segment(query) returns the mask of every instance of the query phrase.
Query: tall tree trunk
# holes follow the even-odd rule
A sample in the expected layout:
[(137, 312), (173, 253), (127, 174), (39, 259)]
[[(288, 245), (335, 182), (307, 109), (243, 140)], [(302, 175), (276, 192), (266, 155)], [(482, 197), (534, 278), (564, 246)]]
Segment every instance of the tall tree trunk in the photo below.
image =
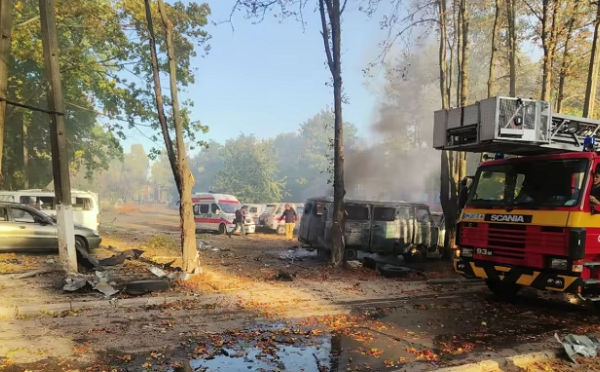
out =
[(508, 48), (509, 70), (509, 96), (516, 97), (516, 79), (517, 81), (516, 73), (517, 51), (516, 15), (515, 14), (515, 0), (506, 0), (507, 10)]
[[(452, 49), (450, 55), (450, 61), (447, 61), (448, 38), (447, 11), (446, 0), (438, 0), (439, 34), (440, 34), (439, 47), (439, 68), (440, 90), (442, 109), (446, 109), (450, 108), (452, 65), (454, 62), (454, 55)], [(453, 166), (451, 160), (453, 153), (446, 151), (441, 151), (440, 192), (440, 199), (445, 216), (451, 216), (456, 214), (456, 208), (452, 205), (450, 196), (451, 194), (450, 186), (452, 178)], [(455, 220), (446, 217), (445, 228), (446, 226), (445, 245), (443, 255), (445, 259), (452, 259), (451, 249), (450, 248), (451, 232), (455, 230), (454, 227)]]
[(3, 182), (2, 164), (4, 143), (6, 112), (6, 104), (8, 85), (8, 79), (9, 65), (11, 50), (11, 38), (13, 11), (13, 0), (0, 0), (0, 186)]
[(164, 4), (159, 0), (159, 9), (162, 5), (161, 17), (164, 17), (163, 22), (167, 21), (166, 34), (170, 70), (171, 92), (173, 99), (173, 106), (175, 121), (177, 154), (170, 136), (169, 129), (164, 109), (156, 48), (156, 40), (153, 25), (150, 0), (145, 0), (146, 18), (148, 25), (154, 83), (155, 96), (158, 115), (167, 153), (176, 184), (181, 197), (180, 215), (182, 230), (181, 241), (182, 247), (183, 265), (182, 269), (186, 272), (193, 272), (197, 267), (195, 239), (195, 226), (193, 218), (191, 199), (191, 173), (188, 168), (185, 156), (185, 146), (183, 142), (183, 131), (178, 109), (176, 80), (174, 54), (168, 19), (164, 13)]
[(197, 256), (197, 248), (195, 232), (196, 228), (193, 211), (192, 198), (193, 177), (188, 165), (186, 151), (183, 134), (183, 125), (180, 113), (178, 97), (177, 76), (177, 70), (175, 58), (175, 51), (172, 38), (173, 28), (173, 24), (168, 18), (163, 0), (158, 0), (159, 11), (165, 30), (166, 35), (167, 51), (169, 63), (170, 89), (172, 101), (173, 115), (175, 127), (176, 162), (175, 167), (180, 181), (177, 186), (179, 192), (180, 200), (181, 242), (182, 247), (183, 271), (188, 272), (192, 272), (198, 267)]
[(543, 62), (542, 83), (541, 100), (547, 101), (551, 101), (552, 77), (552, 70), (554, 59), (554, 55), (556, 47), (556, 22), (559, 5), (554, 0), (543, 0), (542, 5), (542, 33), (541, 37), (544, 55)]
[(466, 106), (468, 101), (469, 91), (469, 69), (470, 45), (469, 38), (470, 16), (468, 5), (468, 0), (461, 0), (460, 17), (461, 23), (462, 41), (461, 45), (462, 49), (461, 56), (461, 65), (460, 70), (461, 74), (460, 81), (461, 88), (460, 91), (461, 94), (460, 99), (460, 106)]
[(573, 32), (576, 15), (578, 11), (579, 2), (574, 2), (571, 11), (571, 15), (567, 24), (567, 33), (565, 37), (563, 56), (560, 71), (558, 91), (556, 106), (556, 111), (561, 113), (564, 96), (564, 91), (566, 83), (566, 78), (568, 74), (568, 70), (571, 63), (570, 52), (570, 42), (573, 36)]
[(600, 46), (598, 45), (600, 28), (600, 4), (596, 4), (597, 10), (595, 21), (593, 41), (592, 42), (591, 57), (588, 69), (588, 73), (583, 111), (583, 116), (589, 118), (594, 116), (596, 93), (598, 82), (598, 71), (600, 68)]
[[(344, 199), (345, 195), (344, 174), (344, 156), (343, 133), (342, 106), (341, 44), (341, 15), (344, 10), (339, 0), (319, 0), (319, 9), (321, 17), (322, 33), (329, 68), (333, 79), (334, 101), (334, 174), (333, 180), (334, 196), (332, 234), (332, 241), (331, 262), (335, 267), (344, 261), (345, 249), (344, 233), (345, 229), (345, 216)], [(331, 28), (331, 49), (329, 45), (329, 28), (327, 24), (327, 17)]]
[(438, 0), (438, 9), (439, 31), (440, 36), (439, 49), (439, 73), (440, 89), (442, 108), (445, 109), (450, 106), (448, 89), (449, 85), (448, 79), (447, 56), (447, 24), (446, 0)]
[(488, 80), (487, 89), (487, 96), (492, 97), (494, 92), (495, 72), (494, 64), (496, 56), (497, 46), (497, 40), (499, 28), (500, 8), (500, 0), (495, 0), (495, 12), (492, 31), (491, 46), (491, 50), (489, 64)]
[(456, 106), (460, 108), (460, 104), (462, 95), (461, 91), (462, 87), (461, 81), (463, 72), (462, 69), (462, 62), (463, 40), (462, 25), (461, 12), (462, 0), (454, 0), (453, 4), (454, 22), (455, 41), (456, 51), (457, 80), (456, 89)]
[(23, 165), (24, 183), (23, 185), (25, 189), (29, 189), (29, 167), (28, 136), (28, 129), (29, 121), (27, 115), (21, 115), (22, 123), (22, 147)]

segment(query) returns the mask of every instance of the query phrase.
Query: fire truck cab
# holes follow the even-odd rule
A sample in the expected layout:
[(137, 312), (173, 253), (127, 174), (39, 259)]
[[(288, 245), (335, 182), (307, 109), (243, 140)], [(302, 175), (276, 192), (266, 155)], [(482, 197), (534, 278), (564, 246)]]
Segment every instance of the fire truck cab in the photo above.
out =
[(436, 111), (435, 115), (434, 136), (434, 147), (441, 150), (496, 153), (495, 160), (483, 161), (478, 168), (457, 226), (454, 269), (466, 278), (483, 278), (491, 291), (501, 296), (512, 296), (525, 286), (541, 290), (571, 293), (600, 306), (600, 205), (593, 204), (591, 200), (595, 171), (600, 172), (600, 157), (596, 143), (600, 133), (600, 121), (553, 113), (551, 103), (547, 102), (507, 97), (494, 97), (463, 108)]

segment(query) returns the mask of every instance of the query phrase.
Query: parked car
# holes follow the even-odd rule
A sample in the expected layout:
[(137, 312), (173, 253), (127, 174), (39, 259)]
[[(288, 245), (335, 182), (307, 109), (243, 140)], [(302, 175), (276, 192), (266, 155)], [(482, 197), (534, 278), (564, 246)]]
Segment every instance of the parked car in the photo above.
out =
[(267, 208), (267, 204), (244, 204), (244, 205), (247, 209), (248, 213), (248, 217), (253, 221), (254, 225), (259, 225), (259, 218), (263, 211)]
[[(0, 251), (26, 251), (49, 250), (58, 250), (58, 234), (55, 219), (34, 208), (27, 205), (7, 202), (0, 202)], [(79, 249), (90, 250), (96, 248), (100, 245), (102, 239), (96, 231), (79, 225), (75, 225), (75, 244)]]
[(297, 203), (285, 202), (283, 203), (277, 203), (267, 204), (266, 207), (259, 218), (259, 226), (268, 231), (275, 232), (280, 235), (285, 234), (285, 222), (281, 219), (286, 203), (296, 210), (298, 217), (295, 231), (298, 231), (300, 219), (304, 209), (304, 203)]
[[(402, 255), (406, 261), (410, 261), (417, 255), (426, 255), (430, 253), (438, 253), (439, 228), (432, 218), (428, 205), (419, 203), (346, 200), (344, 203), (346, 211), (345, 234), (346, 259), (355, 259), (358, 250), (370, 253)], [(329, 197), (307, 199), (299, 231), (299, 241), (314, 248), (327, 250), (331, 249), (331, 231), (333, 219), (333, 200)]]

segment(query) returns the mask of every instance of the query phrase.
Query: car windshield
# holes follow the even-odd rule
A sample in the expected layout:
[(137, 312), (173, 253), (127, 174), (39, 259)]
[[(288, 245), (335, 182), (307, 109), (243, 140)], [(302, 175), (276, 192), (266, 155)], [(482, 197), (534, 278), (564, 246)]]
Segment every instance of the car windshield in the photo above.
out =
[(587, 159), (567, 159), (565, 160), (537, 160), (508, 163), (482, 167), (477, 173), (475, 182), (472, 187), (467, 205), (478, 207), (525, 207), (529, 208), (536, 207), (555, 207), (574, 206), (578, 205), (581, 198), (581, 189), (584, 184), (587, 172), (588, 164)]
[(269, 214), (274, 211), (274, 210), (276, 206), (277, 205), (269, 205), (263, 210), (262, 214), (265, 215)]
[(223, 212), (228, 213), (235, 213), (235, 211), (241, 208), (241, 204), (237, 203), (223, 203), (219, 205), (219, 206)]

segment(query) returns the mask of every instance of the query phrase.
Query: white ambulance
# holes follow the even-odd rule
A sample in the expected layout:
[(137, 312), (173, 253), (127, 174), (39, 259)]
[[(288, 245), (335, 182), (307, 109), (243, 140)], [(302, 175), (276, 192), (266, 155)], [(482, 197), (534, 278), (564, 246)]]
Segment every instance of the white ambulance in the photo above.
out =
[[(223, 234), (227, 232), (231, 232), (235, 227), (234, 221), (236, 210), (240, 209), (242, 205), (235, 196), (226, 194), (210, 193), (196, 193), (192, 195), (192, 200), (196, 225), (196, 230), (203, 231), (214, 231)], [(255, 233), (255, 225), (249, 216), (245, 222), (246, 233)]]
[[(100, 220), (99, 201), (97, 193), (72, 189), (71, 191), (74, 223), (93, 230), (97, 232)], [(56, 217), (56, 210), (55, 195), (54, 191), (39, 189), (27, 189), (29, 190), (9, 191), (0, 191), (0, 201), (7, 202), (11, 202), (29, 205), (36, 208), (51, 217)]]

